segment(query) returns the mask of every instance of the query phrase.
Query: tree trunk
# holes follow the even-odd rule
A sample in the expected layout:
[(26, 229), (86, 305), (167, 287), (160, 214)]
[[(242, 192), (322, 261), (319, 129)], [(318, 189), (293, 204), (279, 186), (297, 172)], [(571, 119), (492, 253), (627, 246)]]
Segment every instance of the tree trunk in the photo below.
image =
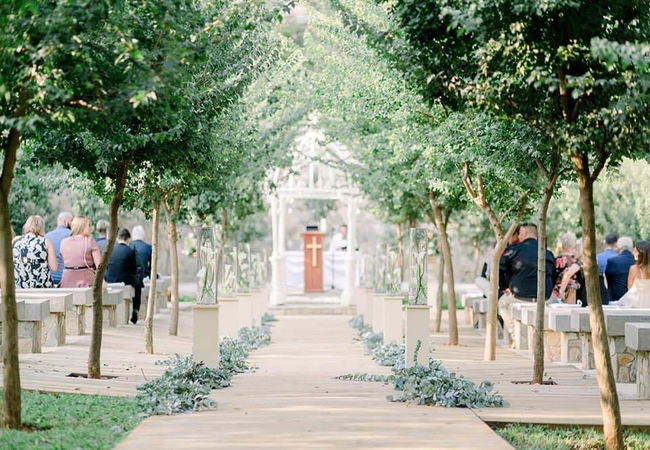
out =
[(0, 249), (2, 249), (0, 257), (0, 286), (2, 290), (2, 314), (3, 318), (2, 329), (3, 392), (2, 405), (2, 428), (22, 429), (21, 414), (21, 390), (18, 351), (18, 322), (15, 289), (15, 284), (10, 215), (8, 199), (13, 180), (18, 148), (20, 144), (20, 132), (16, 129), (11, 129), (9, 133), (4, 151), (2, 174), (0, 178)]
[[(486, 324), (486, 336), (484, 352), (484, 360), (488, 361), (492, 361), (496, 359), (496, 351), (497, 329), (498, 318), (499, 264), (501, 256), (507, 245), (509, 239), (516, 229), (517, 221), (513, 221), (513, 223), (505, 236), (498, 237), (496, 246), (492, 257), (490, 269), (490, 285), (488, 314)], [(498, 233), (494, 234), (498, 236)]]
[(448, 211), (443, 217), (443, 211), (439, 202), (432, 198), (430, 198), (434, 211), (436, 222), (436, 226), (439, 232), (444, 262), (446, 283), (448, 292), (449, 339), (449, 345), (458, 345), (458, 332), (456, 306), (456, 300), (452, 258), (451, 249), (447, 232), (447, 226), (450, 215)]
[(546, 300), (546, 260), (547, 238), (547, 212), (554, 192), (554, 188), (558, 177), (557, 173), (552, 176), (546, 188), (538, 214), (538, 275), (537, 290), (536, 323), (534, 341), (534, 346), (533, 383), (540, 384), (543, 382), (544, 365), (544, 353), (545, 301), (540, 301), (540, 299)]
[(128, 175), (129, 165), (129, 160), (118, 167), (115, 183), (115, 191), (109, 207), (110, 223), (110, 231), (108, 235), (106, 248), (101, 257), (99, 266), (97, 269), (93, 283), (93, 320), (91, 341), (88, 362), (88, 377), (96, 379), (101, 378), (101, 366), (100, 361), (102, 340), (103, 324), (103, 303), (102, 303), (104, 275), (115, 244), (118, 227), (118, 217), (119, 209), (123, 200), (124, 192)]
[(152, 255), (150, 279), (149, 293), (147, 303), (147, 312), (145, 322), (145, 352), (149, 354), (154, 354), (153, 335), (153, 320), (156, 297), (158, 256), (159, 224), (160, 202), (158, 198), (153, 202), (152, 219)]
[(600, 399), (606, 447), (609, 450), (623, 450), (624, 446), (621, 425), (621, 417), (617, 391), (610, 358), (597, 270), (596, 255), (595, 218), (593, 195), (593, 181), (587, 165), (587, 156), (573, 158), (577, 173), (580, 192), (580, 204), (582, 216), (583, 244), (583, 258), (587, 292), (592, 340), (596, 370), (596, 374), (600, 392)]
[(433, 331), (436, 332), (441, 332), (441, 325), (443, 305), (444, 287), (444, 281), (445, 259), (443, 254), (441, 252), (439, 259), (438, 282), (438, 288), (436, 298), (436, 307), (435, 311)]
[(178, 333), (179, 307), (179, 267), (177, 241), (178, 241), (177, 224), (176, 220), (180, 207), (182, 197), (180, 193), (176, 193), (172, 210), (167, 207), (167, 202), (162, 202), (166, 213), (168, 238), (170, 249), (171, 271), (171, 298), (172, 308), (170, 322), (169, 334), (176, 337)]

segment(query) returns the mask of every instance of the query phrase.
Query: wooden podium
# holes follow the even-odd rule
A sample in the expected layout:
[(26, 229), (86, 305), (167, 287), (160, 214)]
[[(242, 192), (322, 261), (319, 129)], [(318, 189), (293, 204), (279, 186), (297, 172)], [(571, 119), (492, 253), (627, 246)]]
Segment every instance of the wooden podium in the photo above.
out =
[(302, 233), (304, 244), (304, 292), (323, 292), (323, 239), (324, 233), (317, 231), (307, 231)]

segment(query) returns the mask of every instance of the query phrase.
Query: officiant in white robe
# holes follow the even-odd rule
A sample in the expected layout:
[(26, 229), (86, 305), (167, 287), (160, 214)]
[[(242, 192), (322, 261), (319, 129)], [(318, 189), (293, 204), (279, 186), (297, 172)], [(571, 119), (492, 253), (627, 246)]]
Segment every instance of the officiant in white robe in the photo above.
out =
[(347, 225), (344, 224), (340, 226), (339, 232), (334, 235), (330, 243), (330, 252), (339, 251), (343, 251), (347, 250)]

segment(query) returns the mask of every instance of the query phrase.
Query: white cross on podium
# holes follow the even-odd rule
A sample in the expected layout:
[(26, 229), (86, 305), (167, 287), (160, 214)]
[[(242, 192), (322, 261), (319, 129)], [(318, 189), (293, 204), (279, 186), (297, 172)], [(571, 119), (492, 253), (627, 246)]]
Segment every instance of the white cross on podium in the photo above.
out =
[(322, 244), (317, 244), (317, 239), (314, 235), (312, 238), (312, 243), (306, 246), (308, 250), (312, 250), (312, 267), (317, 267), (317, 251), (322, 248)]

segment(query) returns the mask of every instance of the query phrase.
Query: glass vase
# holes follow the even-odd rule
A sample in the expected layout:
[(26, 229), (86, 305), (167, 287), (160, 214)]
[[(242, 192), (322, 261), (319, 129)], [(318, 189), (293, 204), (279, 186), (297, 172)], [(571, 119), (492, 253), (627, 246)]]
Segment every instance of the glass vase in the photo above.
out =
[(386, 272), (385, 268), (386, 260), (386, 255), (385, 244), (377, 244), (375, 256), (375, 271), (374, 269), (375, 277), (374, 276), (375, 291), (378, 293), (386, 293)]
[(401, 270), (399, 262), (399, 248), (395, 245), (387, 244), (386, 253), (386, 276), (386, 295), (397, 296), (401, 294)]
[(426, 305), (428, 300), (427, 294), (428, 286), (427, 259), (428, 233), (426, 229), (420, 228), (411, 228), (409, 239), (409, 269), (410, 273), (409, 292), (409, 304), (414, 305)]
[(214, 227), (200, 227), (197, 231), (197, 247), (198, 251), (197, 264), (197, 303), (202, 304), (217, 304), (217, 253), (218, 245), (216, 233)]
[(237, 247), (238, 276), (237, 277), (237, 292), (249, 292), (251, 288), (251, 276), (252, 272), (251, 267), (251, 259), (250, 244), (246, 243), (240, 243)]
[(229, 247), (224, 249), (221, 259), (220, 276), (221, 283), (220, 288), (220, 295), (224, 297), (235, 297), (237, 292), (237, 254), (236, 247)]

